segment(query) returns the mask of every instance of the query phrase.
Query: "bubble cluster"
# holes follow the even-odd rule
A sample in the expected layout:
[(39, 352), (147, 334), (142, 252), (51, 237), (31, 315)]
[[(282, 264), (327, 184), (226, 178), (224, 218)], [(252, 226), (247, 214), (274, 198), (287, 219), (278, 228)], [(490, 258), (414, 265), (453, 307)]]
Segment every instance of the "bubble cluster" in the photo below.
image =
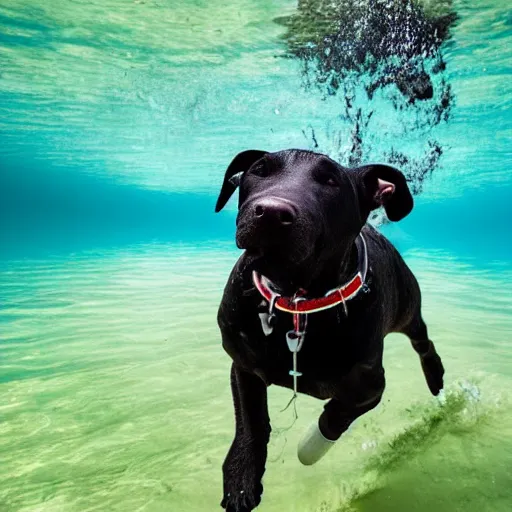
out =
[[(340, 108), (337, 114), (343, 132), (349, 125), (350, 144), (336, 143), (340, 133), (330, 133), (329, 153), (350, 166), (358, 165), (372, 155), (372, 119), (377, 109), (392, 108), (396, 114), (397, 129), (425, 142), (422, 155), (391, 147), (386, 157), (389, 163), (400, 163), (415, 193), (420, 193), (425, 177), (437, 167), (443, 151), (442, 144), (430, 137), (431, 130), (437, 125), (448, 120), (454, 100), (452, 89), (446, 76), (446, 64), (442, 52), (443, 46), (450, 37), (450, 29), (457, 18), (450, 0), (441, 0), (434, 4), (412, 0), (300, 0), (297, 11), (294, 15), (277, 20), (288, 28), (284, 36), (287, 47), (287, 57), (300, 60), (304, 87), (318, 91), (325, 98), (340, 97)], [(318, 134), (312, 128), (307, 135), (314, 148), (319, 149)]]

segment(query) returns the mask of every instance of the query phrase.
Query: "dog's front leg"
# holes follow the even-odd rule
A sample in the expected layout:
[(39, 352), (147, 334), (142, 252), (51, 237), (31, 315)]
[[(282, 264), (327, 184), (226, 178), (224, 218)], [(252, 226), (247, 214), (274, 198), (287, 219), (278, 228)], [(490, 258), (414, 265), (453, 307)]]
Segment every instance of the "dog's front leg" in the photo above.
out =
[(335, 441), (345, 432), (353, 421), (378, 405), (384, 392), (385, 384), (385, 373), (381, 364), (372, 365), (363, 363), (355, 366), (351, 372), (341, 381), (335, 397), (325, 404), (324, 410), (319, 419), (319, 429), (323, 436), (330, 440)]
[(255, 375), (245, 371), (233, 364), (231, 371), (231, 384), (234, 403), (236, 424), (236, 435), (223, 465), (224, 495), (221, 505), (228, 512), (250, 512), (260, 503), (263, 487), (261, 482), (265, 469), (267, 454), (267, 445), (271, 432), (267, 403), (267, 388), (262, 379)]
[(298, 456), (300, 461), (306, 465), (314, 464), (329, 450), (355, 419), (377, 406), (381, 399), (385, 385), (384, 369), (379, 363), (369, 364), (362, 363), (357, 365), (345, 376), (339, 382), (333, 398), (326, 403), (318, 422), (312, 425), (299, 444)]

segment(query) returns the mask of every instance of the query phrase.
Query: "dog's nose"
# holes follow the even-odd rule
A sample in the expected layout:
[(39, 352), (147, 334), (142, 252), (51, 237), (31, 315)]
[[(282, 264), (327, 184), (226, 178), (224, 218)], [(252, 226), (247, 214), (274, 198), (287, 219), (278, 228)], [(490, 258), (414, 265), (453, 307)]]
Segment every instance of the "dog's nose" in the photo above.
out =
[(294, 207), (287, 203), (273, 198), (266, 198), (258, 201), (254, 207), (255, 218), (285, 226), (289, 226), (293, 224), (296, 218), (296, 213)]

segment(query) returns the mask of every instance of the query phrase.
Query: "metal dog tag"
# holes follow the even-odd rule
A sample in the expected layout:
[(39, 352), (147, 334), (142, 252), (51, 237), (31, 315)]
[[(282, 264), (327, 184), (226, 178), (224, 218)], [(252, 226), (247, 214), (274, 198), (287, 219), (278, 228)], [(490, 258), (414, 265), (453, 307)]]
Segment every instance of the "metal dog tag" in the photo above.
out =
[(301, 348), (303, 343), (304, 337), (303, 333), (302, 335), (297, 334), (294, 330), (291, 330), (286, 333), (286, 340), (289, 350), (294, 353), (298, 352)]
[(271, 325), (271, 319), (270, 315), (266, 312), (260, 312), (259, 315), (263, 332), (265, 336), (269, 336), (273, 331), (273, 325)]

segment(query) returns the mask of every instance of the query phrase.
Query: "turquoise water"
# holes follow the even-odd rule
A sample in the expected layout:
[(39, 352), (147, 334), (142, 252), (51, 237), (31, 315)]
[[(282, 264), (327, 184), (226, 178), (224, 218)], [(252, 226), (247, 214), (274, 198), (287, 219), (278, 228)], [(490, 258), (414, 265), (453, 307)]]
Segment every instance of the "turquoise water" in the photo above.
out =
[[(294, 1), (92, 1), (0, 1), (0, 470), (0, 510), (8, 512), (107, 511), (220, 511), (221, 465), (233, 435), (233, 416), (228, 374), (230, 361), (222, 350), (215, 317), (223, 286), (238, 253), (233, 241), (235, 200), (218, 216), (212, 212), (224, 170), (236, 152), (250, 148), (276, 150), (288, 147), (312, 148), (312, 132), (321, 150), (340, 158), (349, 151), (352, 126), (340, 117), (342, 99), (305, 86), (301, 61), (286, 55), (284, 18), (298, 11)], [(509, 395), (512, 383), (512, 232), (511, 115), (512, 16), (507, 1), (454, 2), (458, 19), (442, 49), (454, 101), (449, 120), (416, 132), (412, 127), (416, 109), (395, 113), (385, 91), (362, 108), (376, 110), (365, 134), (364, 158), (383, 160), (391, 145), (412, 156), (421, 156), (427, 138), (435, 138), (444, 149), (438, 165), (424, 183), (412, 214), (402, 222), (381, 227), (416, 273), (424, 294), (425, 319), (446, 367), (446, 402), (440, 403), (429, 395), (416, 356), (403, 336), (393, 335), (386, 340), (385, 361), (387, 387), (381, 406), (357, 421), (349, 432), (316, 467), (301, 467), (296, 457), (297, 441), (324, 404), (308, 397), (299, 397), (297, 422), (290, 430), (291, 412), (280, 412), (290, 397), (287, 389), (270, 389), (270, 412), (273, 428), (261, 511), (466, 511), (509, 511), (512, 506), (512, 417)]]

